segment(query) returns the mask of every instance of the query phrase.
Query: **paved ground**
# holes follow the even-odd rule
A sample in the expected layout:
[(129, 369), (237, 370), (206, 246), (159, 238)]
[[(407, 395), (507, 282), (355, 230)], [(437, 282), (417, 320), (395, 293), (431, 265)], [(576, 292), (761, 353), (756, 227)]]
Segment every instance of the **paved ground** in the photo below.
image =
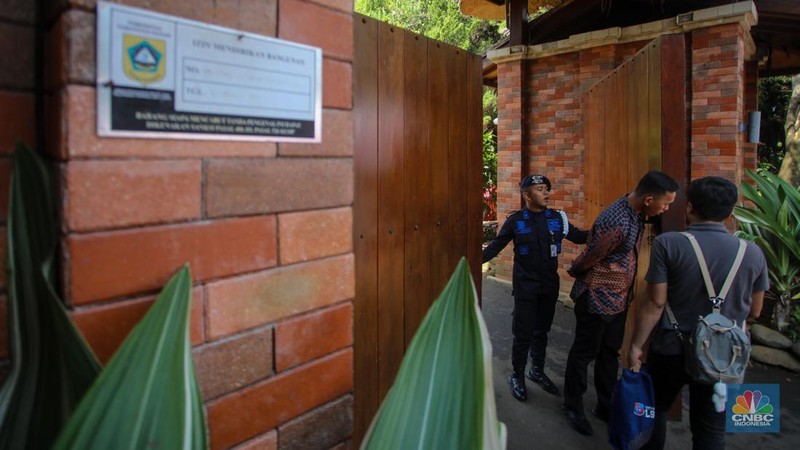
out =
[[(527, 382), (529, 397), (527, 402), (519, 402), (511, 396), (506, 379), (511, 370), (510, 356), (511, 340), (511, 311), (513, 307), (510, 284), (486, 276), (483, 281), (483, 311), (493, 346), (493, 374), (499, 419), (506, 424), (508, 432), (508, 450), (537, 449), (571, 450), (576, 449), (606, 449), (611, 447), (606, 443), (606, 426), (587, 412), (595, 431), (592, 437), (582, 436), (570, 428), (560, 410), (561, 398), (546, 393), (531, 381)], [(728, 434), (727, 449), (755, 450), (800, 448), (800, 375), (780, 369), (757, 364), (748, 370), (746, 383), (780, 383), (781, 395), (780, 434)], [(546, 372), (561, 390), (567, 353), (571, 344), (575, 318), (571, 308), (559, 303), (549, 338)], [(668, 424), (667, 449), (682, 450), (691, 448), (691, 436), (688, 423), (688, 400), (685, 400), (682, 422), (672, 422)], [(596, 399), (590, 377), (590, 388), (585, 401), (587, 408), (591, 408)]]

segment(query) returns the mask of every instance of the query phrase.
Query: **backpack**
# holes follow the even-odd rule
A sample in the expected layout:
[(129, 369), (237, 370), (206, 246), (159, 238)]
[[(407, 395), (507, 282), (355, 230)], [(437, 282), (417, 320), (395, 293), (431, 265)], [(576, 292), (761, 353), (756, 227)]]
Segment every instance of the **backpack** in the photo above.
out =
[(688, 233), (682, 233), (689, 239), (699, 263), (708, 294), (713, 307), (712, 312), (704, 317), (700, 317), (688, 339), (679, 331), (677, 322), (671, 309), (667, 303), (666, 309), (670, 322), (684, 345), (684, 353), (687, 372), (695, 382), (706, 384), (724, 383), (739, 384), (743, 381), (745, 370), (749, 360), (751, 349), (749, 337), (744, 330), (744, 323), (740, 327), (733, 321), (721, 314), (721, 305), (724, 301), (744, 256), (746, 245), (740, 238), (737, 254), (718, 296), (711, 281), (705, 259), (695, 237)]

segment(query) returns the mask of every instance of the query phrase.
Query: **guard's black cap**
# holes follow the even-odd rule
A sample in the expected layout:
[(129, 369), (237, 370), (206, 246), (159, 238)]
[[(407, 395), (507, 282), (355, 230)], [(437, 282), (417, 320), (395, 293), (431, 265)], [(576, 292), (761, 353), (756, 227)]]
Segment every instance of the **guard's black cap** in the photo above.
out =
[(538, 174), (525, 176), (520, 183), (520, 190), (523, 191), (532, 185), (541, 184), (545, 184), (548, 190), (552, 189), (551, 188), (551, 182), (546, 176)]

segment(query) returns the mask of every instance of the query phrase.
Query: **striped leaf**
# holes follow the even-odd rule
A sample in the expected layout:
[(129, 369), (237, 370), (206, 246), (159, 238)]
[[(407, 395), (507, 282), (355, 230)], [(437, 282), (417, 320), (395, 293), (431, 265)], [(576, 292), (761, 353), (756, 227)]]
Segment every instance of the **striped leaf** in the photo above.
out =
[(463, 257), (444, 290), (430, 308), (409, 346), (393, 385), (375, 417), (362, 443), (362, 449), (451, 449), (455, 450), (478, 449), (505, 449), (505, 426), (497, 420), (492, 378), (491, 357), (492, 352), (488, 333), (477, 303), (477, 295), (466, 261)]
[(146, 315), (130, 334), (83, 399), (56, 443), (55, 449), (105, 450), (110, 449), (203, 449), (207, 447), (205, 422), (201, 398), (195, 376), (189, 336), (189, 320), (191, 296), (191, 276), (186, 265), (170, 280)]
[(0, 392), (0, 449), (49, 448), (84, 394), (100, 372), (99, 364), (83, 338), (73, 325), (61, 301), (53, 288), (55, 277), (53, 261), (56, 250), (58, 234), (54, 220), (55, 210), (52, 198), (52, 187), (46, 167), (38, 156), (25, 146), (18, 144), (13, 155), (13, 172), (11, 180), (7, 233), (8, 303), (8, 324), (11, 362), (10, 373)]
[(743, 196), (752, 203), (753, 207), (743, 205), (735, 207), (733, 215), (739, 223), (739, 230), (735, 233), (739, 237), (753, 241), (760, 247), (766, 258), (771, 284), (771, 292), (781, 299), (781, 303), (788, 302), (781, 308), (777, 308), (773, 319), (779, 330), (783, 328), (787, 320), (785, 316), (790, 310), (788, 303), (790, 299), (800, 298), (800, 236), (800, 189), (792, 186), (774, 174), (768, 173), (759, 174), (747, 169), (746, 174), (755, 182), (757, 189), (747, 183), (743, 183), (741, 189)]

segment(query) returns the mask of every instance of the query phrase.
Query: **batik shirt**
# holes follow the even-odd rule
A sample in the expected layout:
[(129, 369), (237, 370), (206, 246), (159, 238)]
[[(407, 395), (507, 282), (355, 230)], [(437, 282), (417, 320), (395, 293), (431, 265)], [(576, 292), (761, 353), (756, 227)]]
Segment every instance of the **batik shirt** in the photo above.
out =
[(593, 314), (610, 315), (617, 314), (625, 310), (629, 291), (636, 277), (637, 259), (643, 233), (643, 214), (639, 214), (631, 207), (626, 195), (621, 198), (601, 212), (591, 228), (587, 244), (579, 256), (574, 260), (568, 273), (576, 278), (571, 293), (571, 298), (575, 299), (588, 292), (588, 311)]

